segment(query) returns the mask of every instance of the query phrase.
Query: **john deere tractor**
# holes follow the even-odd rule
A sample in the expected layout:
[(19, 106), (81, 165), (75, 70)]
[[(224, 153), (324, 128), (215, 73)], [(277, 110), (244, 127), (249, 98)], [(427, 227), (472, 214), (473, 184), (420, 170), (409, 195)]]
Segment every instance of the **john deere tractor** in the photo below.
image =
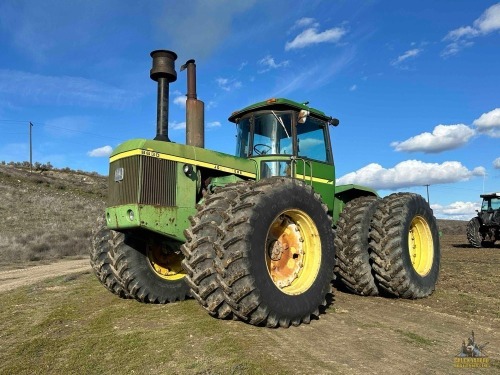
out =
[(163, 49), (151, 52), (153, 61), (150, 77), (158, 83), (157, 132), (155, 139), (132, 139), (118, 146), (110, 156), (109, 195), (106, 212), (94, 232), (91, 262), (97, 276), (107, 289), (123, 298), (133, 298), (146, 303), (166, 303), (192, 296), (214, 317), (240, 320), (255, 325), (274, 327), (310, 323), (331, 300), (332, 282), (337, 278), (348, 290), (361, 295), (385, 295), (406, 298), (424, 298), (433, 292), (439, 272), (440, 249), (435, 218), (428, 204), (418, 195), (406, 193), (393, 194), (381, 199), (374, 190), (364, 186), (335, 184), (335, 171), (329, 132), (339, 121), (305, 104), (281, 98), (269, 99), (231, 113), (229, 121), (235, 124), (236, 135), (235, 156), (204, 149), (204, 104), (197, 99), (195, 61), (190, 59), (180, 70), (187, 69), (186, 144), (171, 143), (168, 136), (168, 100), (169, 84), (176, 80), (175, 53)]
[(483, 194), (479, 196), (483, 199), (481, 208), (476, 217), (472, 218), (468, 223), (467, 230), (467, 237), (469, 242), (472, 246), (477, 248), (484, 247), (493, 247), (496, 240), (500, 240), (500, 192), (496, 193)]

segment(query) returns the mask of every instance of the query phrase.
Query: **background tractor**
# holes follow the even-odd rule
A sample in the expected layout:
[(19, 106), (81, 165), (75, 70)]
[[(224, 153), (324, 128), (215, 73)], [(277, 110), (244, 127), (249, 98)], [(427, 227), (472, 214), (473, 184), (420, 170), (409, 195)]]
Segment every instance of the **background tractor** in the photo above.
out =
[(105, 217), (101, 218), (94, 232), (91, 262), (97, 276), (107, 289), (123, 298), (134, 298), (145, 303), (166, 303), (192, 296), (214, 317), (242, 320), (251, 324), (272, 327), (309, 323), (328, 302), (335, 276), (352, 292), (362, 295), (387, 295), (406, 298), (418, 298), (431, 295), (439, 274), (440, 249), (435, 218), (428, 204), (418, 195), (407, 193), (392, 194), (382, 199), (371, 188), (354, 185), (336, 186), (329, 127), (338, 125), (339, 121), (314, 108), (286, 99), (271, 99), (248, 106), (231, 114), (229, 121), (235, 123), (237, 136), (235, 156), (204, 149), (203, 103), (197, 99), (195, 61), (190, 59), (180, 70), (187, 69), (186, 145), (173, 143), (168, 139), (168, 84), (176, 80), (175, 61), (177, 57), (172, 51), (158, 50), (151, 53), (153, 60), (150, 77), (158, 83), (157, 131), (155, 139), (132, 139), (118, 146), (110, 156), (109, 195)]
[(496, 240), (500, 240), (500, 193), (496, 193), (494, 193), (479, 195), (483, 199), (481, 208), (476, 217), (472, 218), (468, 223), (467, 230), (467, 237), (469, 242), (472, 246), (477, 248), (484, 247), (493, 247)]

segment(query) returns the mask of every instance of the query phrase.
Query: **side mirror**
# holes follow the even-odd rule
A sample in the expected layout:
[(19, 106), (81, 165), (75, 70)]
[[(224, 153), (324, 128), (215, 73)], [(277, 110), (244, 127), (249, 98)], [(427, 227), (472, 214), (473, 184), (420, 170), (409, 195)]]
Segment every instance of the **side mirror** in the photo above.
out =
[(300, 123), (302, 124), (306, 122), (308, 115), (309, 117), (310, 112), (306, 110), (302, 110), (299, 112), (298, 119), (298, 123)]
[(339, 124), (339, 120), (335, 118), (330, 117), (329, 121), (327, 122), (331, 125), (334, 126), (338, 126)]

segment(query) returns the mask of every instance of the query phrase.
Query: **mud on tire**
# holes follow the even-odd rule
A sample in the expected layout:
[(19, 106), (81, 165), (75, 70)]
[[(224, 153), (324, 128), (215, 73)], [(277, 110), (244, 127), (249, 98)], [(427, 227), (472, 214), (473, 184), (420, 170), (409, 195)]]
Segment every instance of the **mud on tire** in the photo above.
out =
[(370, 263), (369, 245), (370, 237), (371, 220), (379, 202), (378, 198), (374, 196), (355, 198), (347, 203), (338, 220), (336, 229), (335, 244), (337, 259), (337, 263), (336, 272), (338, 276), (338, 280), (344, 284), (347, 289), (356, 294), (367, 296), (374, 296), (378, 295), (378, 289), (372, 274), (372, 267)]
[(107, 229), (106, 222), (104, 216), (100, 216), (92, 232), (92, 244), (90, 252), (90, 263), (97, 278), (105, 288), (122, 298), (131, 298), (126, 290), (118, 273), (114, 266), (115, 249), (124, 239), (123, 234)]
[(296, 325), (310, 322), (311, 316), (319, 316), (319, 307), (327, 304), (326, 298), (331, 291), (335, 258), (332, 223), (320, 198), (309, 186), (300, 181), (287, 178), (269, 178), (256, 183), (248, 184), (245, 190), (238, 194), (227, 213), (227, 219), (223, 220), (220, 228), (222, 232), (215, 244), (217, 258), (216, 265), (220, 283), (224, 291), (226, 302), (232, 310), (235, 317), (254, 325), (262, 325), (270, 327)]
[(434, 291), (439, 273), (440, 261), (440, 246), (436, 222), (431, 209), (427, 203), (420, 195), (408, 193), (397, 193), (384, 198), (373, 215), (371, 237), (372, 237), (371, 248), (372, 266), (379, 289), (393, 296), (405, 298), (420, 298), (428, 296)]
[[(181, 270), (179, 261), (177, 270), (171, 275), (156, 262), (153, 262), (151, 254), (156, 254), (156, 247), (165, 245), (158, 242), (147, 242), (143, 239), (132, 234), (126, 234), (124, 240), (116, 248), (115, 267), (122, 281), (124, 286), (131, 297), (143, 303), (156, 303), (163, 304), (180, 300), (185, 300), (190, 294), (190, 289), (185, 281), (185, 277)], [(160, 267), (160, 272), (153, 267)], [(173, 252), (176, 250), (172, 248), (168, 252)], [(161, 272), (167, 273), (163, 276)], [(180, 249), (178, 252), (180, 257)]]
[(196, 215), (190, 218), (191, 227), (185, 230), (186, 243), (181, 247), (185, 258), (181, 264), (187, 273), (186, 281), (192, 290), (192, 294), (205, 309), (213, 316), (220, 318), (232, 318), (232, 311), (225, 301), (224, 293), (220, 285), (215, 263), (216, 256), (214, 243), (224, 234), (219, 226), (230, 218), (226, 212), (233, 200), (246, 184), (230, 184), (222, 188), (218, 188), (214, 193), (210, 195), (197, 207), (198, 211)]

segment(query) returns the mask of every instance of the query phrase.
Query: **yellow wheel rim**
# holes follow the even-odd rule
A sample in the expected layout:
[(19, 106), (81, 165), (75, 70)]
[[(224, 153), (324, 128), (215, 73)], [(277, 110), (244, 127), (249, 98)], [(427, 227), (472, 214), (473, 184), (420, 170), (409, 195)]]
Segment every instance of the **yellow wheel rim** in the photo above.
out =
[(269, 229), (266, 240), (266, 258), (267, 268), (273, 282), (284, 294), (297, 295), (303, 293), (309, 289), (316, 279), (320, 268), (321, 260), (321, 242), (317, 228), (312, 219), (305, 213), (296, 209), (285, 211), (276, 217)]
[(147, 246), (147, 256), (151, 267), (156, 274), (163, 279), (171, 281), (178, 280), (184, 277), (185, 275), (181, 265), (182, 257), (181, 252), (177, 253), (169, 248), (162, 247), (161, 245), (156, 244)]
[(417, 216), (413, 218), (410, 227), (408, 237), (408, 246), (412, 265), (415, 271), (421, 276), (426, 276), (430, 271), (432, 267), (434, 255), (434, 245), (431, 231), (428, 223), (422, 216)]

